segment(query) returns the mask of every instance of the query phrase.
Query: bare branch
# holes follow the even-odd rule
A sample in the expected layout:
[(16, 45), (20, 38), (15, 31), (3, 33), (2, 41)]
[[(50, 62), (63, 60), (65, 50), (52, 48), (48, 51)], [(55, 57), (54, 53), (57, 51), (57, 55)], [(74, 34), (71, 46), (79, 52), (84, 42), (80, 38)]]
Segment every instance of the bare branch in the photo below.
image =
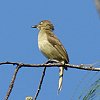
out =
[[(96, 68), (94, 64), (82, 64), (78, 65), (70, 64), (61, 65), (63, 64), (56, 62), (58, 63), (54, 63), (42, 64), (27, 64), (15, 62), (0, 62), (0, 65), (9, 64), (17, 65), (21, 67), (58, 67), (63, 66), (64, 67), (73, 68), (85, 70), (96, 71), (100, 71), (100, 67), (98, 68)], [(100, 65), (99, 64), (99, 66), (100, 66)]]
[(41, 89), (41, 88), (45, 74), (46, 70), (46, 67), (44, 67), (44, 71), (43, 69), (41, 80), (40, 80), (38, 88), (36, 93), (34, 97), (34, 100), (36, 100), (38, 96)]
[(46, 67), (60, 67), (61, 66), (70, 68), (74, 68), (83, 70), (96, 71), (100, 71), (100, 67), (98, 68), (94, 67), (97, 66), (95, 65), (100, 66), (100, 63), (99, 65), (95, 64), (82, 64), (78, 65), (70, 64), (64, 64), (64, 65), (58, 62), (59, 61), (52, 60), (48, 62), (43, 64), (28, 64), (16, 62), (0, 62), (0, 65), (10, 64), (13, 65), (17, 65), (17, 67), (16, 68), (13, 76), (11, 82), (9, 86), (9, 88), (5, 97), (5, 100), (8, 100), (9, 97), (11, 92), (14, 85), (15, 80), (18, 72), (21, 67), (44, 67), (44, 68), (41, 79), (39, 84), (38, 89), (34, 98), (34, 100), (36, 100), (39, 93), (40, 92), (43, 81), (45, 75)]
[(14, 75), (13, 76), (10, 84), (6, 95), (5, 98), (5, 100), (8, 100), (9, 97), (11, 92), (14, 85), (15, 80), (18, 72), (20, 68), (21, 67), (17, 65), (16, 70), (15, 68)]

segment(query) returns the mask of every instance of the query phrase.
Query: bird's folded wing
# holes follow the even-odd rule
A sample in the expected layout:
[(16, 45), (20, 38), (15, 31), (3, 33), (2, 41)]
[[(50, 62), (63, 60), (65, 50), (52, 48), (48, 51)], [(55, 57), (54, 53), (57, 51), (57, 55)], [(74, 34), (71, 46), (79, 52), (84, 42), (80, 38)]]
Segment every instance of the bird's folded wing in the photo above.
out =
[(48, 37), (47, 38), (50, 43), (57, 49), (59, 53), (62, 57), (62, 58), (66, 60), (68, 64), (69, 60), (68, 55), (64, 47), (59, 40), (54, 34), (49, 32), (49, 35), (47, 35)]

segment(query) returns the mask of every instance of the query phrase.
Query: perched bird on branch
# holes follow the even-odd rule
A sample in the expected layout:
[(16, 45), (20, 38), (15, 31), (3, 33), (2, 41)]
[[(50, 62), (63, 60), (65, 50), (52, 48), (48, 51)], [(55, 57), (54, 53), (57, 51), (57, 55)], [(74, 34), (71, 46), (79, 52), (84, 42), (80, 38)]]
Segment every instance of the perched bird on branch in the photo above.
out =
[[(32, 26), (32, 28), (36, 28), (39, 29), (38, 38), (38, 46), (40, 50), (43, 54), (44, 56), (50, 60), (56, 60), (60, 62), (62, 64), (68, 64), (69, 62), (68, 54), (67, 53), (64, 47), (57, 37), (55, 35), (53, 32), (54, 28), (53, 24), (49, 21), (48, 20), (45, 20), (41, 21), (38, 25)], [(59, 66), (60, 71), (59, 69), (59, 79), (58, 94), (60, 90), (61, 92), (62, 87), (62, 83), (63, 79), (64, 69), (68, 70), (66, 69), (68, 68), (65, 68), (61, 66), (60, 68)]]

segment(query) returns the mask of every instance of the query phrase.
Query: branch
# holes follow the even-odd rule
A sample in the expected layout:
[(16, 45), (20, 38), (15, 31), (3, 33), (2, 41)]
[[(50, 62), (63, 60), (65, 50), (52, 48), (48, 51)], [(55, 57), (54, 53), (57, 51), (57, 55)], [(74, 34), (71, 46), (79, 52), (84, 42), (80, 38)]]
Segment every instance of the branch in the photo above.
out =
[[(13, 76), (11, 82), (9, 86), (9, 88), (5, 97), (5, 100), (8, 100), (9, 97), (11, 92), (14, 85), (15, 80), (18, 72), (21, 67), (45, 67), (43, 71), (41, 79), (39, 84), (38, 89), (34, 98), (34, 100), (36, 100), (37, 97), (41, 89), (41, 86), (45, 75), (46, 67), (60, 67), (60, 66), (72, 68), (80, 69), (85, 70), (96, 71), (100, 71), (100, 68), (96, 68), (96, 66), (95, 68), (96, 64), (82, 64), (78, 65), (70, 64), (64, 64), (64, 65), (55, 60), (51, 60), (51, 61), (46, 62), (48, 63), (40, 64), (28, 64), (16, 62), (7, 62), (9, 61), (5, 62), (0, 62), (0, 65), (11, 64), (12, 65), (16, 65), (17, 67), (16, 68)], [(98, 65), (99, 67), (100, 65), (100, 64)]]
[(16, 70), (15, 68), (14, 75), (13, 76), (10, 84), (6, 95), (5, 98), (5, 100), (8, 100), (9, 97), (11, 92), (14, 85), (15, 80), (18, 72), (20, 68), (21, 67), (17, 65)]
[(41, 79), (36, 93), (34, 97), (34, 100), (36, 100), (38, 96), (41, 89), (41, 88), (45, 74), (46, 70), (46, 67), (44, 67), (44, 70), (43, 70)]
[[(79, 64), (81, 65), (67, 64), (63, 65), (63, 64), (56, 62), (58, 63), (54, 63), (42, 64), (27, 64), (15, 62), (0, 62), (0, 65), (9, 64), (16, 65), (22, 67), (60, 67), (61, 66), (70, 68), (74, 68), (84, 70), (96, 71), (100, 71), (100, 68), (96, 68), (95, 65), (96, 64)], [(98, 66), (100, 66), (99, 64)]]

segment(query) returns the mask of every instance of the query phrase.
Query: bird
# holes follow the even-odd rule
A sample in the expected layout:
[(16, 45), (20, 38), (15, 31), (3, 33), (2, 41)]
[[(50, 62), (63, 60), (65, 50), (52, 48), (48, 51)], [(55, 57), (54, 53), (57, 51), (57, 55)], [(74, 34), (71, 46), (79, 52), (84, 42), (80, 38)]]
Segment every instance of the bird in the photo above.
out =
[[(39, 30), (38, 37), (38, 45), (39, 49), (47, 59), (52, 60), (56, 60), (60, 62), (58, 63), (64, 64), (68, 64), (69, 62), (69, 58), (66, 50), (60, 41), (57, 37), (53, 32), (54, 30), (54, 25), (50, 22), (52, 21), (46, 20), (42, 20), (39, 24), (31, 26), (33, 27), (31, 28), (37, 28)], [(58, 95), (59, 93), (62, 89), (62, 85), (63, 79), (64, 69), (68, 70), (66, 69), (68, 68), (60, 66), (59, 69), (59, 76), (58, 91)]]

